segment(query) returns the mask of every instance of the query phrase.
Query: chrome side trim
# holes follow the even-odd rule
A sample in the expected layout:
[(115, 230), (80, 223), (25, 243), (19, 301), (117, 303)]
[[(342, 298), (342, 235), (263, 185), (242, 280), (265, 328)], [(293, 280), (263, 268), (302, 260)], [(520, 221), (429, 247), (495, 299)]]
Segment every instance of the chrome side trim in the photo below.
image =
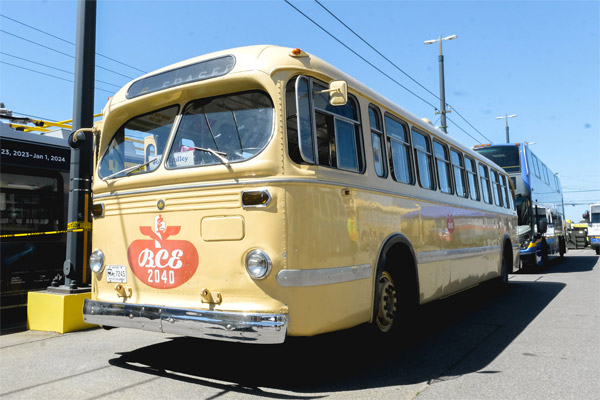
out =
[[(354, 184), (347, 182), (322, 180), (309, 178), (272, 178), (270, 179), (259, 179), (237, 180), (234, 182), (202, 183), (156, 187), (154, 188), (126, 190), (118, 192), (113, 192), (95, 195), (94, 200), (119, 196), (124, 196), (162, 192), (225, 187), (246, 187), (249, 185), (267, 186), (277, 184), (307, 184), (324, 185), (347, 188), (409, 198), (420, 201), (425, 201), (433, 203), (443, 203), (455, 207), (472, 209), (484, 212), (507, 215), (516, 215), (516, 211), (493, 206), (494, 210), (485, 209), (490, 205), (479, 201), (468, 200), (473, 204), (466, 206), (454, 202), (446, 203), (430, 197), (428, 198), (408, 192), (404, 192), (388, 190), (376, 187), (371, 187)], [(411, 191), (416, 186), (401, 184), (399, 187), (407, 186)], [(456, 196), (457, 200), (464, 200)]]
[(188, 309), (133, 304), (105, 302), (86, 299), (84, 303), (83, 312), (84, 322), (112, 327), (124, 327), (214, 340), (249, 343), (270, 344), (283, 343), (286, 338), (288, 319), (286, 314), (271, 314), (215, 311)]
[(372, 276), (373, 270), (371, 264), (362, 264), (358, 265), (332, 268), (304, 270), (283, 270), (278, 273), (276, 279), (280, 286), (287, 287), (301, 287), (325, 285), (348, 282), (368, 278)]
[(467, 248), (451, 250), (431, 251), (418, 253), (417, 257), (418, 263), (427, 263), (439, 261), (459, 259), (479, 256), (500, 251), (500, 245), (490, 246)]

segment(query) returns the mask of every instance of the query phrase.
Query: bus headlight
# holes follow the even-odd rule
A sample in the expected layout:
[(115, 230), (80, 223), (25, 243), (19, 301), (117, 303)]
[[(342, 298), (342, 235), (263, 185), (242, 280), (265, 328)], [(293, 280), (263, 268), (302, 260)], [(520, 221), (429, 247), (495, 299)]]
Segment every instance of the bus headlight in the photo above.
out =
[(104, 267), (104, 262), (105, 260), (103, 252), (100, 250), (96, 250), (91, 253), (89, 260), (89, 264), (92, 271), (96, 273), (100, 273), (103, 271)]
[(270, 258), (265, 252), (261, 250), (257, 249), (250, 251), (246, 257), (246, 268), (249, 275), (254, 279), (263, 279), (268, 276), (270, 272), (272, 267), (272, 263)]

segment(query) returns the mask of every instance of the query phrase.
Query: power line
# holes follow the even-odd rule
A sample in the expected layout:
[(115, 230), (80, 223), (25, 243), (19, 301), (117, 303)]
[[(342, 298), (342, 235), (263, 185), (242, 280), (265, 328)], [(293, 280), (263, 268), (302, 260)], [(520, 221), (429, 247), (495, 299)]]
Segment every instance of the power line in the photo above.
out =
[(451, 122), (458, 128), (470, 137), (475, 141), (479, 143), (482, 143), (476, 139), (471, 135), (464, 129), (448, 117), (447, 116), (447, 120)]
[[(367, 41), (352, 29), (332, 12), (321, 3), (317, 0), (313, 0), (324, 9), (333, 17), (368, 46), (389, 63), (406, 76), (426, 91), (440, 101), (440, 98), (419, 82), (403, 70), (397, 65), (384, 55)], [(463, 119), (468, 125), (489, 142), (492, 141), (484, 135), (476, 128), (463, 116), (458, 112), (455, 108), (451, 107), (459, 117)], [(476, 139), (469, 135), (472, 138), (477, 141)]]
[(18, 112), (16, 111), (12, 111), (13, 115), (16, 114), (21, 115), (39, 120), (43, 120), (51, 122), (59, 122), (56, 120), (50, 119), (32, 115)]
[(15, 37), (24, 41), (28, 42), (55, 52), (59, 54), (64, 55), (71, 58), (75, 58), (73, 55), (57, 50), (48, 46), (43, 45), (34, 41), (27, 39), (12, 33), (8, 32), (4, 30), (0, 29), (0, 32)]
[[(76, 44), (63, 38), (57, 36), (47, 32), (14, 19), (0, 13), (0, 17), (2, 17), (29, 28), (64, 42), (75, 46)], [(100, 56), (107, 59), (122, 65), (136, 70), (143, 73), (147, 73), (148, 72), (133, 66), (104, 55), (96, 52), (96, 55)]]
[[(35, 70), (17, 65), (3, 61), (0, 61), (0, 63), (25, 70), (33, 72), (47, 76), (52, 77), (56, 79), (62, 80), (67, 82), (74, 83), (74, 81), (69, 79), (64, 78), (54, 75)], [(96, 87), (95, 86), (95, 90), (106, 92), (110, 94), (114, 94), (114, 91), (111, 91)]]
[(436, 110), (438, 109), (432, 104), (409, 89), (403, 85), (369, 61), (347, 45), (312, 19), (292, 4), (287, 0), (284, 0), (285, 2), (310, 21), (343, 46), (369, 65), (396, 84), (404, 89), (416, 97)]
[[(58, 68), (31, 60), (20, 57), (0, 51), (0, 54), (15, 58), (24, 61), (28, 62), (45, 67), (60, 71), (61, 72), (67, 73), (71, 75), (74, 75), (74, 73), (70, 71)], [(95, 82), (105, 84), (119, 88), (121, 88), (121, 85), (118, 85), (96, 79)]]
[[(55, 52), (62, 55), (75, 59), (75, 56), (55, 49), (50, 47), (28, 39), (22, 37), (4, 30), (0, 29), (0, 33), (4, 33), (22, 40), (33, 44), (41, 47)], [(124, 77), (130, 79), (134, 79), (133, 77), (126, 75), (96, 64), (95, 67)]]
[[(334, 18), (362, 41), (384, 59), (402, 73), (430, 94), (439, 100), (439, 97), (432, 92), (403, 70), (397, 65), (384, 55), (346, 24), (331, 11), (317, 0), (313, 0)], [(312, 22), (326, 33), (375, 69), (413, 95), (432, 107), (437, 111), (438, 108), (413, 92), (395, 80), (361, 56), (328, 31), (313, 20), (304, 13), (294, 6), (287, 0), (284, 1), (289, 5), (306, 18)], [(462, 119), (474, 130), (490, 143), (492, 141), (484, 135), (476, 128), (463, 116), (453, 107), (452, 108), (456, 113)], [(476, 139), (465, 130), (454, 122), (452, 123), (475, 141), (481, 144), (481, 141)]]
[(473, 129), (478, 133), (490, 143), (492, 143), (492, 140), (491, 140), (484, 135), (477, 129), (464, 117), (453, 107), (451, 106), (452, 111), (453, 111), (461, 118)]
[(313, 0), (324, 9), (333, 17), (374, 51), (388, 62), (407, 77), (426, 91), (433, 96), (439, 100), (439, 97), (407, 73), (403, 70), (397, 65), (384, 55), (368, 42), (346, 24), (340, 19), (332, 12), (321, 3), (317, 0)]
[(590, 190), (573, 190), (563, 191), (563, 193), (577, 193), (594, 192), (600, 192), (600, 189), (594, 189)]

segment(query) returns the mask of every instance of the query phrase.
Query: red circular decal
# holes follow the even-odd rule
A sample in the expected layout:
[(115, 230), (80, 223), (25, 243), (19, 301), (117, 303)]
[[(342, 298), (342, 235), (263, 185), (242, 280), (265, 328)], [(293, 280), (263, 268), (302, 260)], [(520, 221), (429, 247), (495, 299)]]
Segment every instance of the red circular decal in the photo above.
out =
[(154, 230), (148, 226), (139, 227), (142, 234), (151, 238), (151, 240), (144, 239), (132, 241), (128, 249), (128, 259), (130, 267), (135, 276), (147, 285), (154, 288), (163, 289), (175, 288), (187, 282), (196, 272), (198, 265), (198, 254), (194, 246), (191, 242), (183, 240), (167, 240), (168, 237), (178, 234), (181, 228), (180, 226), (167, 226), (160, 214), (155, 219), (155, 225)]

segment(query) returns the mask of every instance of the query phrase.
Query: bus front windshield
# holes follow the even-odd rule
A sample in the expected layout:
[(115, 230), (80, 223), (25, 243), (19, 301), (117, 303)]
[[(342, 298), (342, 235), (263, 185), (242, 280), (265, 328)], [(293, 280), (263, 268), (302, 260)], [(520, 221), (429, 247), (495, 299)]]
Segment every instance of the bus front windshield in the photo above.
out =
[(168, 149), (165, 166), (169, 169), (230, 163), (245, 161), (255, 156), (265, 148), (271, 138), (273, 130), (274, 108), (270, 99), (264, 92), (255, 91), (195, 100), (184, 106), (174, 137), (169, 144), (169, 140), (179, 109), (179, 105), (155, 111), (133, 118), (124, 124), (113, 136), (99, 165), (99, 175), (103, 180), (125, 177), (136, 174), (152, 172), (160, 166)]
[(525, 197), (517, 196), (515, 203), (517, 211), (518, 217), (518, 226), (530, 226), (532, 221), (531, 208), (531, 202), (529, 198)]
[(155, 111), (133, 118), (124, 124), (113, 136), (104, 155), (99, 164), (99, 176), (103, 179), (116, 178), (155, 170), (159, 166), (178, 110), (177, 105), (164, 109)]
[(167, 161), (167, 168), (177, 168), (193, 166), (200, 166), (243, 161), (253, 157), (261, 151), (267, 144), (272, 134), (273, 118), (273, 106), (268, 96), (261, 92), (243, 93), (193, 101), (185, 107)]
[(494, 162), (503, 168), (508, 173), (520, 172), (520, 168), (519, 147), (515, 145), (513, 146), (506, 145), (506, 146), (487, 147), (477, 148), (476, 151)]

